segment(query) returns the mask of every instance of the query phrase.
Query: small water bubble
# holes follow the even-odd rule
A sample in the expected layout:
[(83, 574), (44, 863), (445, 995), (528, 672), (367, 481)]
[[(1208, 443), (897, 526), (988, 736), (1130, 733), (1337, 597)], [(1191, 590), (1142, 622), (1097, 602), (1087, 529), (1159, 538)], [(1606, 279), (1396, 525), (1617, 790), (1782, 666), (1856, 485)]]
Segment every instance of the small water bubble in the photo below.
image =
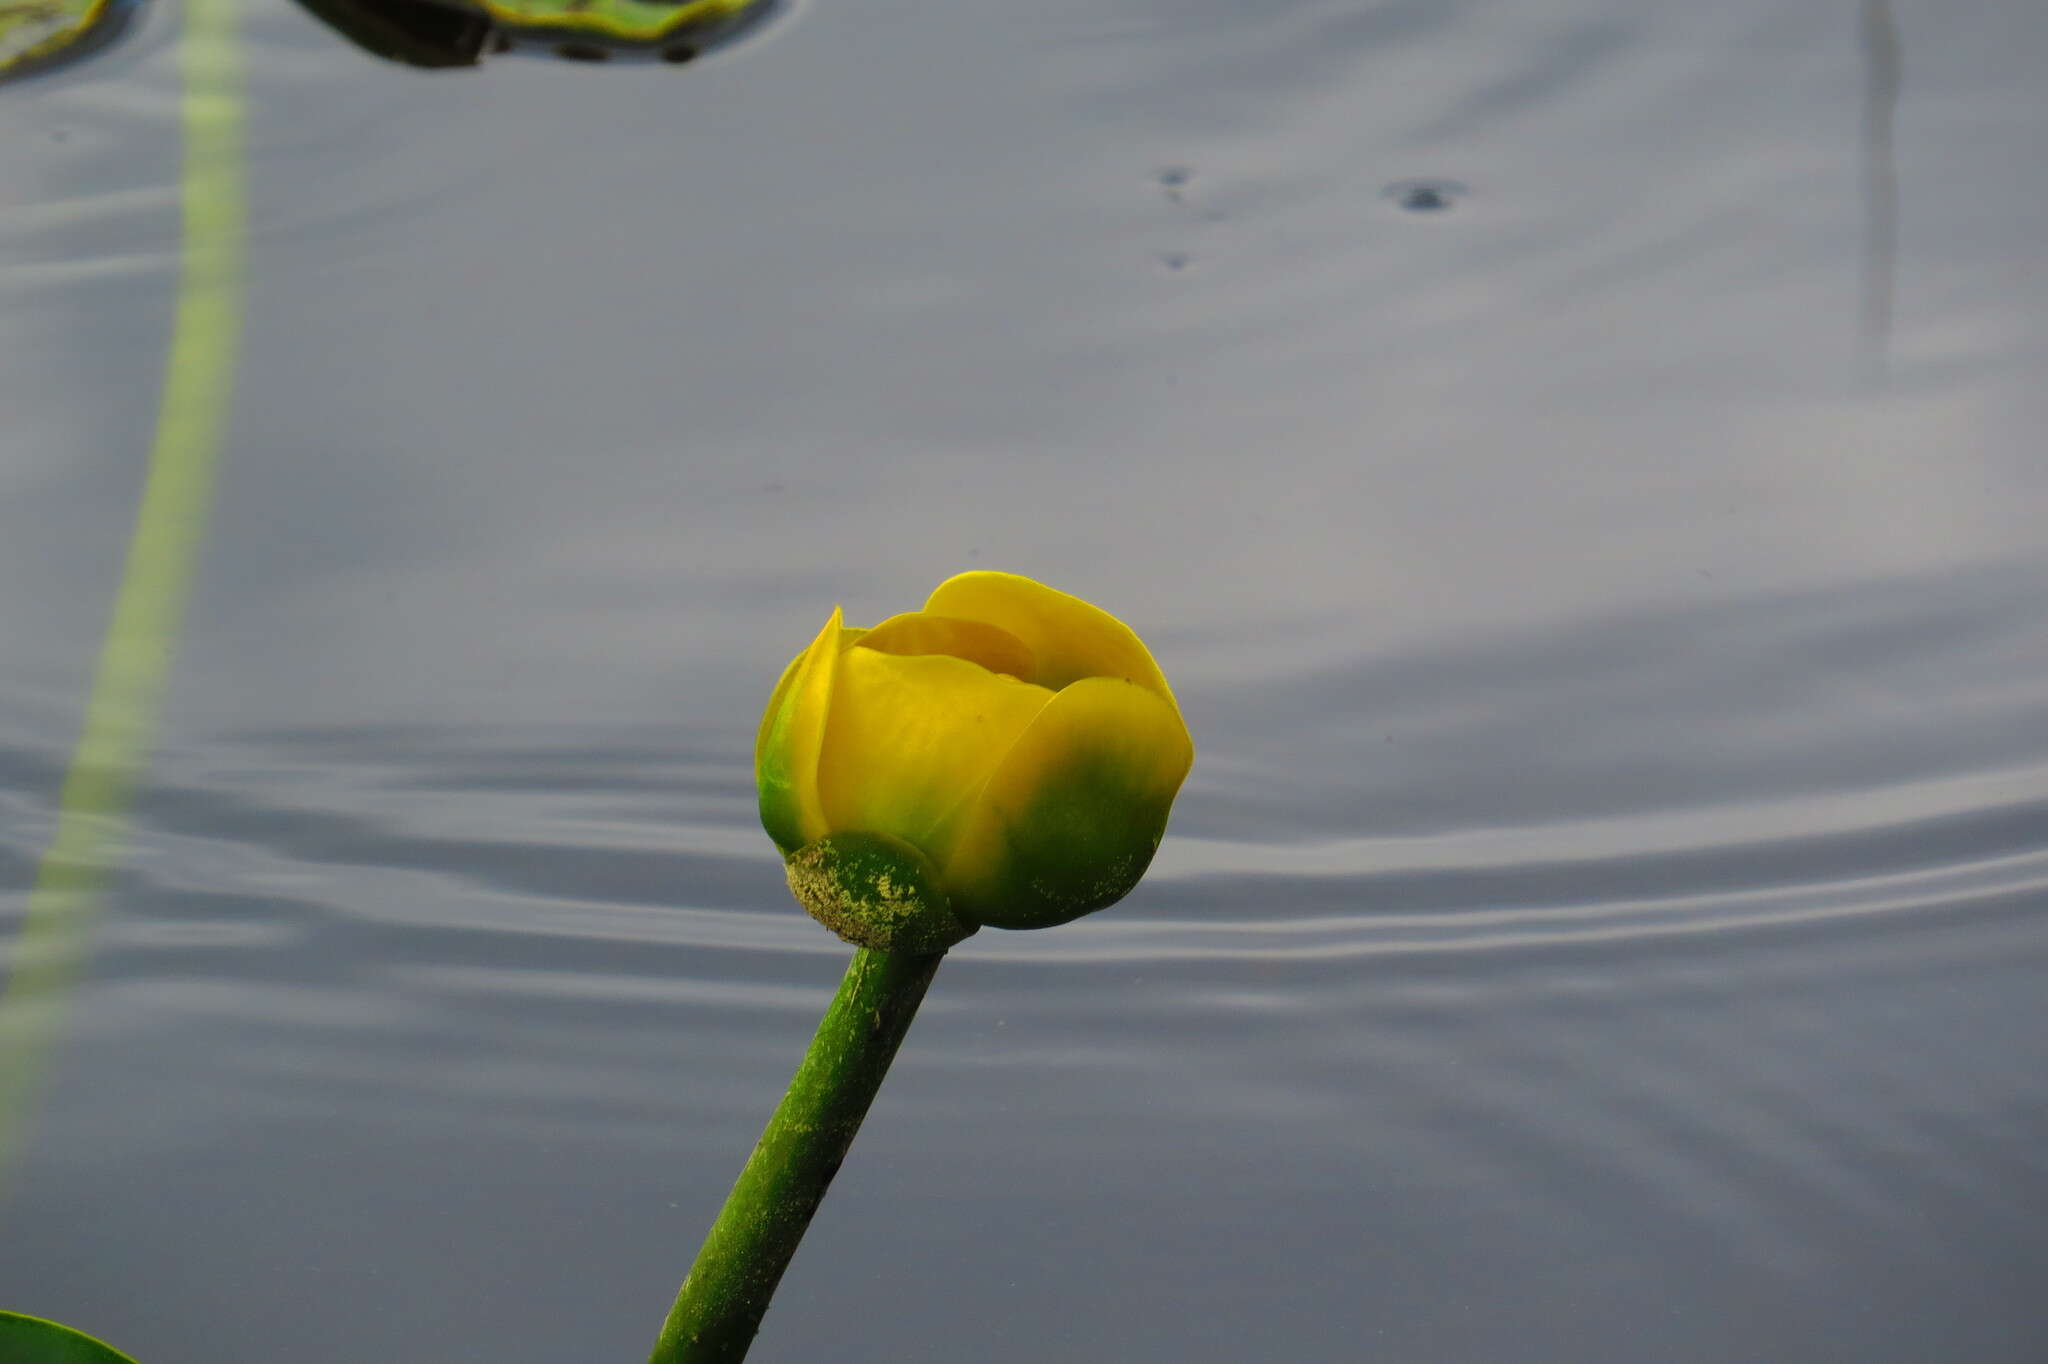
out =
[(1176, 165), (1159, 168), (1154, 177), (1155, 181), (1161, 188), (1167, 201), (1177, 204), (1184, 202), (1184, 190), (1193, 177), (1194, 171), (1191, 167)]
[(1469, 193), (1468, 187), (1458, 181), (1432, 178), (1418, 178), (1394, 182), (1383, 189), (1382, 193), (1406, 211), (1418, 213), (1434, 213), (1448, 210)]
[(1180, 271), (1184, 269), (1190, 264), (1191, 258), (1188, 253), (1176, 251), (1159, 252), (1157, 258), (1160, 264), (1170, 271)]

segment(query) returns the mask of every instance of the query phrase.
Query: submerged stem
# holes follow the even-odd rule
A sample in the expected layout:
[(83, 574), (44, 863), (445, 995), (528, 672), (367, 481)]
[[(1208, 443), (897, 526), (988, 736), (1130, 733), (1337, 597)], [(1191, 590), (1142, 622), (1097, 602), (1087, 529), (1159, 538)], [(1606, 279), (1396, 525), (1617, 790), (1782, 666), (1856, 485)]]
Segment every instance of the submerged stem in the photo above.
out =
[(745, 1357), (776, 1287), (869, 1108), (944, 954), (885, 953), (862, 947), (855, 954), (801, 1064), (705, 1240), (662, 1329), (649, 1364), (733, 1364)]

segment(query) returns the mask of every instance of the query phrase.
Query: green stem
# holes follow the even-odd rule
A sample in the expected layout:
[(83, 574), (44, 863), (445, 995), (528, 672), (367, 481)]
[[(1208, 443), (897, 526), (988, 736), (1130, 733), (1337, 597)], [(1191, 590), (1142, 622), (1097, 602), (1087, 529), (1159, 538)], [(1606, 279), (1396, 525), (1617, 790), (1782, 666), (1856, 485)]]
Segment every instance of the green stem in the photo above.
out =
[(746, 1356), (771, 1297), (870, 1106), (944, 954), (890, 954), (864, 948), (857, 950), (800, 1066), (704, 1242), (661, 1331), (649, 1364), (733, 1364)]

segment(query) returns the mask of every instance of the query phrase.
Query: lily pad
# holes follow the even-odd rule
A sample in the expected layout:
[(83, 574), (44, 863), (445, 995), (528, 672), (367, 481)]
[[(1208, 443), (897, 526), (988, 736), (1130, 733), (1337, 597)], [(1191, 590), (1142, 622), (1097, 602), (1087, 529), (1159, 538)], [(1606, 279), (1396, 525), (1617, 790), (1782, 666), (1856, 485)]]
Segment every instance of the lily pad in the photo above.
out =
[(136, 1364), (129, 1356), (93, 1338), (64, 1325), (39, 1318), (0, 1310), (0, 1359), (10, 1364)]
[(135, 8), (134, 0), (0, 0), (0, 82), (56, 67), (84, 57), (113, 40), (125, 28)]
[[(782, 0), (297, 0), (306, 9), (362, 49), (387, 60), (419, 67), (475, 67), (491, 54), (520, 51), (580, 61), (647, 60), (681, 63), (743, 35), (780, 6)], [(25, 0), (0, 0), (1, 5)]]

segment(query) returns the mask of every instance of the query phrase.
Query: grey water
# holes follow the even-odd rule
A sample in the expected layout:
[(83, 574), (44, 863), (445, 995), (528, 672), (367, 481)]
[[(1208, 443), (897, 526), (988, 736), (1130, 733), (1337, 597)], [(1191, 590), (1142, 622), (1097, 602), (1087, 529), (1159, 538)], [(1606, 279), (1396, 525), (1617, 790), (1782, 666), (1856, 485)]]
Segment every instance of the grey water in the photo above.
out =
[[(637, 1361), (832, 988), (846, 950), (795, 910), (753, 809), (751, 736), (770, 683), (836, 602), (869, 623), (970, 566), (1023, 571), (1107, 605), (1146, 635), (1183, 702), (1199, 757), (1151, 877), (1121, 906), (1047, 934), (982, 933), (954, 951), (764, 1326), (761, 1361), (2004, 1361), (2048, 1360), (2048, 65), (2043, 5), (1135, 0), (811, 0), (695, 65), (597, 68), (523, 57), (432, 75), (374, 61), (283, 0), (248, 5), (250, 290), (230, 445), (150, 774), (0, 1224), (0, 1305), (74, 1321), (152, 1364)], [(0, 927), (11, 937), (48, 837), (141, 487), (177, 278), (177, 12), (161, 1), (94, 59), (0, 92)]]

